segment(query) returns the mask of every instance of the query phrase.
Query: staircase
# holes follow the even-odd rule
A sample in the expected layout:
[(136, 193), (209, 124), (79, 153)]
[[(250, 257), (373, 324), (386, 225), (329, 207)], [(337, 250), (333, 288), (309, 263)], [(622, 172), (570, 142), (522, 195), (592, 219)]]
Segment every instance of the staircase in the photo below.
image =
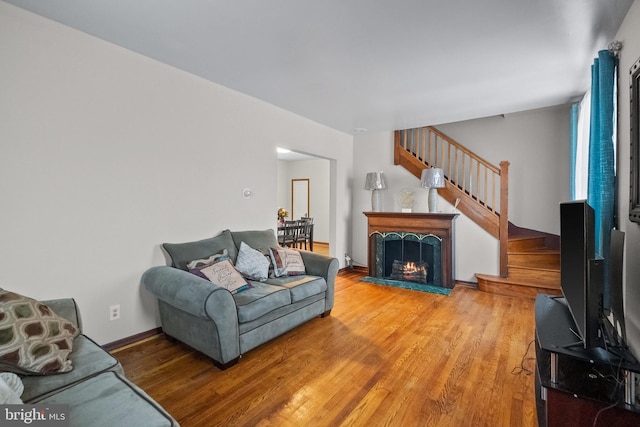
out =
[(445, 188), (439, 190), (439, 195), (456, 206), (458, 210), (500, 241), (500, 276), (477, 274), (478, 288), (486, 292), (519, 297), (534, 298), (539, 293), (560, 295), (559, 238), (555, 236), (518, 227), (508, 222), (508, 161), (502, 161), (499, 166), (493, 165), (435, 128), (427, 127), (395, 131), (394, 139), (394, 164), (400, 165), (419, 178), (423, 169), (431, 167), (442, 168), (445, 176)]
[(558, 236), (520, 228), (510, 223), (508, 243), (508, 272), (507, 277), (496, 276), (476, 273), (479, 289), (485, 292), (509, 296), (535, 299), (538, 293), (553, 295), (561, 295), (560, 282), (560, 256)]

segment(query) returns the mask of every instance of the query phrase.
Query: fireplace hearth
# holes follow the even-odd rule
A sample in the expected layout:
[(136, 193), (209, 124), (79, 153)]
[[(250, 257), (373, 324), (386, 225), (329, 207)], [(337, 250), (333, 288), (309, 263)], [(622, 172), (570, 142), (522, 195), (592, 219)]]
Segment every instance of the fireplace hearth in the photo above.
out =
[(368, 218), (369, 254), (369, 276), (385, 279), (398, 280), (448, 288), (454, 288), (454, 221), (458, 214), (428, 213), (364, 212)]

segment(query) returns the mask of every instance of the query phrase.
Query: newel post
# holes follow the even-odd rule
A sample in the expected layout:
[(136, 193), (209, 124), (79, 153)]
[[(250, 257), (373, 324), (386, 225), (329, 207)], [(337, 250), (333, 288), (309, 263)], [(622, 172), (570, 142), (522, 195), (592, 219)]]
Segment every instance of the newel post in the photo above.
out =
[(500, 277), (508, 277), (508, 168), (510, 163), (507, 161), (502, 161), (499, 163), (500, 169), (500, 200), (499, 223), (500, 271)]

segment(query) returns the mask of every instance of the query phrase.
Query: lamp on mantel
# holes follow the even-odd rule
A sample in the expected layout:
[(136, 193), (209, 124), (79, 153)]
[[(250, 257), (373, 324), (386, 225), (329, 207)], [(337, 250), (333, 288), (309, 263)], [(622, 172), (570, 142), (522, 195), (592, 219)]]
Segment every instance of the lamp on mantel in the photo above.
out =
[(372, 190), (372, 212), (380, 212), (380, 207), (381, 203), (380, 198), (380, 194), (379, 190), (385, 189), (386, 185), (382, 171), (376, 172), (367, 173), (366, 177), (365, 186), (365, 190)]
[(428, 203), (429, 213), (437, 213), (438, 196), (437, 189), (446, 187), (445, 186), (443, 170), (439, 168), (427, 168), (422, 171), (421, 180), (421, 187), (429, 189)]

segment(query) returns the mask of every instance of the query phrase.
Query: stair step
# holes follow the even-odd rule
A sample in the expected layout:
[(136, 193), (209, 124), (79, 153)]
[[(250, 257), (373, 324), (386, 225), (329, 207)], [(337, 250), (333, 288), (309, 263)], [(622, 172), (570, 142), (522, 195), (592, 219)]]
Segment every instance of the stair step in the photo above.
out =
[(538, 250), (508, 252), (508, 266), (514, 266), (531, 267), (540, 268), (555, 269), (560, 270), (560, 254), (558, 250), (552, 249), (536, 249)]
[(511, 252), (523, 251), (541, 249), (545, 247), (546, 238), (543, 236), (511, 236), (510, 234), (508, 242), (508, 251)]
[(508, 278), (513, 280), (527, 283), (531, 283), (560, 288), (560, 279), (561, 275), (559, 269), (540, 268), (530, 267), (514, 266), (508, 265)]
[(551, 285), (544, 285), (537, 283), (533, 283), (529, 281), (510, 278), (504, 278), (497, 276), (480, 274), (476, 274), (478, 281), (478, 289), (486, 292), (500, 295), (524, 298), (535, 299), (537, 294), (562, 295), (559, 285), (555, 286)]

